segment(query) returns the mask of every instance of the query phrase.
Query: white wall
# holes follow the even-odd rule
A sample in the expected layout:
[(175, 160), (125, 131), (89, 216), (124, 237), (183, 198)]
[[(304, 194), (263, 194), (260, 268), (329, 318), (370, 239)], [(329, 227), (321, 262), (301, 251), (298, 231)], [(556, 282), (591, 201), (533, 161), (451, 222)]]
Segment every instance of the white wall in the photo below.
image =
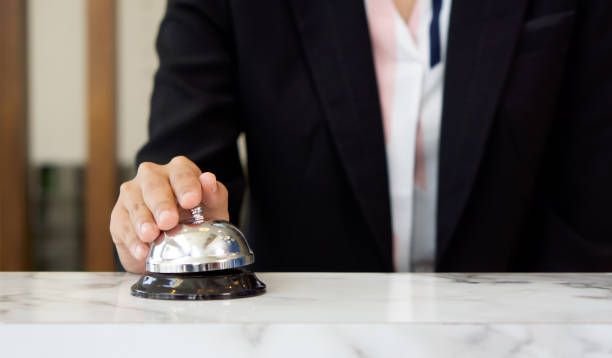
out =
[(85, 0), (28, 0), (28, 68), (29, 106), (28, 110), (29, 140), (29, 151), (31, 160), (34, 164), (49, 163), (78, 164), (85, 160), (86, 146), (85, 138), (86, 107), (85, 18)]
[[(28, 0), (28, 22), (29, 118), (29, 142), (30, 160), (35, 166), (44, 163), (61, 164), (82, 164), (86, 159), (87, 91), (86, 60), (86, 0)], [(158, 63), (154, 48), (157, 29), (165, 8), (165, 0), (118, 0), (117, 5), (117, 99), (118, 161), (123, 164), (132, 164), (136, 151), (145, 141), (152, 81)]]
[(149, 105), (154, 73), (158, 66), (158, 61), (154, 46), (157, 30), (165, 9), (166, 0), (120, 0), (117, 5), (118, 84), (118, 159), (121, 164), (133, 164), (136, 151), (147, 139), (147, 123), (149, 115)]

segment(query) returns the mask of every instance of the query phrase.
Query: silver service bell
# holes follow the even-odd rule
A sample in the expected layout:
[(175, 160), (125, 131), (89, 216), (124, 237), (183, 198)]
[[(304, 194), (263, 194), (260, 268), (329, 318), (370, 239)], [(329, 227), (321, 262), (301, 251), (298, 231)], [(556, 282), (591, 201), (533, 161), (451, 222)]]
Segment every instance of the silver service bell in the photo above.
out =
[(146, 271), (135, 284), (131, 285), (131, 294), (137, 297), (170, 300), (206, 300), (239, 298), (255, 296), (265, 293), (266, 285), (256, 277), (249, 266), (254, 262), (254, 255), (242, 233), (231, 223), (221, 220), (207, 221), (204, 216), (203, 208), (199, 206), (189, 210), (179, 209), (179, 223), (175, 228), (161, 233), (151, 245), (146, 264)]
[(157, 273), (180, 273), (201, 272), (236, 268), (248, 265), (254, 262), (254, 255), (242, 233), (232, 224), (224, 220), (205, 221), (202, 207), (198, 206), (190, 210), (179, 209), (179, 223), (174, 229), (164, 232), (152, 243), (146, 263), (146, 271)]

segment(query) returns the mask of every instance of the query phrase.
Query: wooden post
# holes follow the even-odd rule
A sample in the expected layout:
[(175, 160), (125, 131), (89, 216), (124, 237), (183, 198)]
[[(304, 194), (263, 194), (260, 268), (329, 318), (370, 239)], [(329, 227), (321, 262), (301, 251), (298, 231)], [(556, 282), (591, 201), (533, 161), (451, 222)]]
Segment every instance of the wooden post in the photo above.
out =
[(27, 100), (26, 67), (26, 32), (25, 20), (26, 12), (25, 1), (19, 0), (1, 0), (0, 5), (0, 270), (27, 270), (29, 266), (29, 239), (27, 221)]
[(115, 269), (112, 243), (109, 232), (109, 220), (111, 211), (117, 196), (116, 133), (115, 117), (116, 113), (115, 10), (115, 0), (87, 0), (88, 57), (87, 61), (88, 71), (88, 159), (86, 169), (85, 208), (85, 269), (91, 271), (110, 271)]

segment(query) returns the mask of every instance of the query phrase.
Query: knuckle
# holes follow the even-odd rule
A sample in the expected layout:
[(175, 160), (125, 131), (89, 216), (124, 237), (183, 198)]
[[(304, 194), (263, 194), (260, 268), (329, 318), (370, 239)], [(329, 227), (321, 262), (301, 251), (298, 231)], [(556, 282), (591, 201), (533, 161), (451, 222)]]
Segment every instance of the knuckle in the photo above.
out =
[(184, 156), (180, 155), (181, 156), (176, 156), (170, 160), (169, 164), (176, 165), (184, 165), (190, 162), (188, 158)]
[(178, 169), (182, 171), (183, 170), (199, 175), (201, 172), (195, 163), (185, 156), (177, 156), (172, 159), (168, 164), (168, 166), (175, 170)]
[(120, 193), (125, 195), (127, 193), (130, 191), (132, 183), (130, 182), (132, 181), (129, 181), (122, 183), (119, 188)]
[(151, 162), (143, 162), (138, 166), (137, 175), (138, 176), (146, 175), (149, 173), (153, 172), (155, 168), (157, 165)]

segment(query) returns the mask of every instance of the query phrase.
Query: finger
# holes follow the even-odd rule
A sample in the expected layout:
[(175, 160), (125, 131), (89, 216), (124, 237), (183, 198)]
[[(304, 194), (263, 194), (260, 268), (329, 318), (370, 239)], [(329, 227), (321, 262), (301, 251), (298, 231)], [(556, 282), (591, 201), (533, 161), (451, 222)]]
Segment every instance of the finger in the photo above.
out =
[(162, 230), (170, 230), (178, 224), (178, 213), (174, 195), (167, 176), (163, 175), (158, 172), (152, 172), (140, 178), (141, 184), (142, 196), (145, 203), (149, 210), (153, 214), (158, 228)]
[(116, 246), (121, 262), (125, 269), (131, 272), (140, 272), (144, 271), (145, 262), (148, 252), (149, 246), (138, 239), (137, 235), (134, 231), (127, 211), (118, 204), (111, 214), (111, 225), (110, 227), (111, 235)]
[(151, 242), (156, 239), (159, 234), (159, 230), (152, 215), (144, 201), (141, 190), (132, 182), (126, 182), (121, 185), (120, 190), (120, 198), (119, 200), (127, 211), (134, 231), (135, 231), (140, 239), (146, 242)]
[(170, 163), (168, 169), (170, 183), (175, 195), (178, 199), (180, 205), (186, 209), (191, 209), (198, 205), (202, 201), (201, 192), (201, 186), (198, 177), (201, 173), (197, 166), (184, 157), (175, 157)]
[(202, 201), (206, 218), (210, 220), (229, 220), (228, 203), (228, 192), (226, 188), (222, 183), (217, 181), (215, 175), (209, 172), (207, 172), (200, 175), (199, 180), (202, 186)]

